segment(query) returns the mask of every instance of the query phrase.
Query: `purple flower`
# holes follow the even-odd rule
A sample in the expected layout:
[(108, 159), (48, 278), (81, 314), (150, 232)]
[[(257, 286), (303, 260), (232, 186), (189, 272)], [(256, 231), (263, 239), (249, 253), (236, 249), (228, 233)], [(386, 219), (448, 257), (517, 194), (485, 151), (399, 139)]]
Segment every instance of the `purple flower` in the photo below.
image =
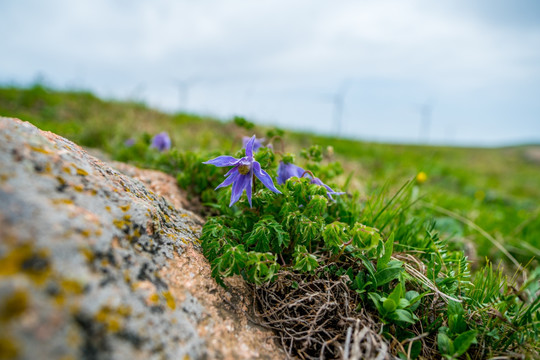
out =
[[(262, 143), (265, 139), (264, 138), (260, 138), (260, 139), (255, 138), (253, 149), (254, 152), (257, 152), (259, 148), (264, 147)], [(251, 139), (250, 137), (244, 136), (242, 139), (243, 144), (243, 148), (246, 148), (247, 145)]]
[(134, 145), (135, 144), (135, 140), (134, 138), (131, 138), (127, 139), (124, 143), (124, 144), (126, 147), (130, 147)]
[(155, 148), (162, 152), (169, 150), (171, 146), (171, 141), (167, 132), (163, 132), (154, 136), (152, 140), (152, 144), (151, 147)]
[(252, 206), (252, 198), (253, 174), (270, 190), (276, 193), (281, 193), (274, 185), (272, 180), (268, 173), (262, 170), (260, 163), (254, 160), (253, 151), (256, 139), (254, 135), (247, 143), (245, 147), (245, 156), (240, 159), (237, 159), (231, 156), (220, 156), (214, 159), (202, 163), (209, 164), (219, 167), (234, 166), (225, 175), (227, 178), (221, 184), (217, 186), (215, 190), (219, 188), (228, 186), (232, 184), (232, 193), (229, 207), (239, 200), (245, 189), (250, 207)]
[(278, 176), (277, 181), (279, 185), (281, 185), (285, 183), (287, 179), (291, 178), (292, 177), (298, 177), (298, 178), (302, 177), (305, 171), (305, 170), (291, 163), (284, 163), (282, 160), (279, 165), (277, 170)]
[(332, 189), (327, 185), (322, 182), (319, 178), (313, 177), (302, 168), (291, 163), (285, 163), (281, 161), (278, 167), (278, 177), (277, 181), (280, 185), (286, 182), (286, 180), (292, 177), (299, 177), (305, 176), (312, 179), (310, 184), (314, 184), (325, 187), (327, 190), (327, 196), (333, 200), (332, 195), (341, 195), (345, 192), (337, 192)]

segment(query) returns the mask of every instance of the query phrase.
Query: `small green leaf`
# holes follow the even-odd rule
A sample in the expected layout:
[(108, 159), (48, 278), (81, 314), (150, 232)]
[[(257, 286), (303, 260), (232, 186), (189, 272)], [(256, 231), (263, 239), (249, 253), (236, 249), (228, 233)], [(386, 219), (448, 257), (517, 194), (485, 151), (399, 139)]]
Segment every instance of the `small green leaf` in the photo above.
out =
[(369, 250), (377, 246), (380, 240), (380, 236), (375, 228), (368, 227), (360, 223), (355, 223), (354, 227), (350, 230), (350, 234), (352, 241), (352, 245), (356, 247), (361, 250)]
[(445, 333), (441, 332), (439, 332), (438, 337), (438, 344), (439, 352), (444, 355), (453, 355), (454, 353), (454, 346), (452, 341)]
[(474, 330), (469, 330), (459, 335), (454, 341), (454, 351), (455, 351), (454, 355), (456, 356), (460, 356), (466, 352), (470, 346), (471, 344), (476, 343), (476, 338), (477, 332)]
[(409, 302), (410, 304), (408, 309), (414, 312), (417, 309), (420, 304), (420, 301), (422, 297), (417, 291), (411, 290), (406, 292), (405, 297)]
[(390, 260), (393, 252), (394, 234), (392, 233), (389, 237), (385, 243), (383, 254), (381, 254), (377, 262), (377, 270), (381, 270), (385, 268)]
[(404, 269), (400, 266), (395, 266), (393, 267), (385, 268), (381, 271), (377, 271), (375, 275), (376, 286), (378, 287), (383, 285), (395, 279), (397, 279), (403, 270)]
[(295, 248), (294, 259), (295, 257), (294, 269), (302, 272), (309, 273), (314, 271), (318, 266), (318, 262), (316, 256), (307, 252), (306, 246), (300, 245)]
[(403, 285), (400, 283), (399, 282), (392, 292), (388, 297), (389, 298), (393, 300), (396, 305), (396, 307), (400, 300), (403, 295), (404, 290), (403, 289)]
[(406, 310), (402, 309), (395, 309), (395, 311), (388, 315), (388, 318), (394, 320), (399, 321), (410, 324), (414, 324), (415, 322), (415, 318), (416, 318), (413, 314)]
[(388, 313), (394, 312), (397, 308), (397, 304), (396, 303), (393, 299), (389, 298), (388, 298), (384, 300), (383, 305), (384, 310)]

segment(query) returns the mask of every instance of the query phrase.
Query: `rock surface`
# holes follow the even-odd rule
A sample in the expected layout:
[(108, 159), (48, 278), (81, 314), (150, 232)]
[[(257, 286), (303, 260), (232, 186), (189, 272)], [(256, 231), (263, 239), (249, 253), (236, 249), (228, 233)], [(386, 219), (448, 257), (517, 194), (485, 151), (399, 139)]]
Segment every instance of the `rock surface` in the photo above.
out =
[(235, 293), (227, 292), (212, 280), (208, 263), (200, 252), (197, 236), (203, 220), (184, 209), (185, 200), (172, 178), (155, 171), (142, 170), (123, 164), (113, 164), (118, 170), (91, 156), (80, 147), (57, 135), (41, 131), (29, 123), (14, 119), (0, 118), (0, 358), (37, 359), (277, 359), (286, 357), (271, 339), (272, 334), (249, 323), (246, 314), (242, 280), (233, 278)]

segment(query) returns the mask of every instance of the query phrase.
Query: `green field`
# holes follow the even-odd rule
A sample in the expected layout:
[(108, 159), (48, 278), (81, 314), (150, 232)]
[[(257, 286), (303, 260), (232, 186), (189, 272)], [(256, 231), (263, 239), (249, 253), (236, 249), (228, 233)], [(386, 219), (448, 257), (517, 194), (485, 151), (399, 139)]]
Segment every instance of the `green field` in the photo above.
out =
[[(320, 144), (324, 150), (329, 146), (333, 147), (335, 159), (341, 162), (345, 171), (335, 182), (343, 186), (348, 175), (353, 173), (349, 186), (368, 197), (386, 184), (395, 189), (421, 172), (427, 174), (427, 180), (419, 188), (420, 197), (438, 223), (438, 230), (454, 239), (457, 246), (466, 246), (471, 261), (483, 263), (486, 257), (494, 262), (502, 261), (509, 265), (513, 262), (492, 241), (502, 244), (519, 263), (535, 267), (540, 254), (540, 145), (535, 145), (494, 148), (470, 148), (384, 144), (340, 139), (309, 134), (287, 132), (284, 137), (287, 142), (287, 152), (312, 144)], [(84, 146), (101, 149), (117, 157), (126, 139), (138, 136), (145, 132), (152, 135), (165, 130), (170, 134), (174, 147), (180, 150), (200, 150), (233, 149), (240, 141), (242, 135), (252, 135), (249, 131), (237, 128), (230, 122), (187, 114), (170, 115), (148, 108), (144, 104), (102, 100), (88, 92), (56, 92), (37, 85), (28, 89), (4, 87), (0, 89), (0, 115), (14, 117), (31, 122), (42, 129), (52, 131)], [(253, 131), (264, 136), (267, 129), (259, 128)], [(482, 234), (468, 222), (475, 224), (489, 235)]]
[[(37, 85), (27, 89), (0, 87), (0, 116), (16, 117), (63, 136), (83, 146), (101, 150), (110, 158), (164, 171), (176, 177), (180, 186), (187, 189), (194, 209), (208, 218), (201, 235), (202, 249), (212, 265), (213, 275), (219, 283), (228, 276), (241, 274), (259, 296), (258, 309), (297, 308), (307, 292), (324, 288), (337, 299), (339, 317), (359, 316), (364, 311), (377, 321), (378, 334), (391, 344), (391, 352), (402, 358), (482, 359), (496, 356), (534, 358), (539, 356), (540, 320), (540, 268), (538, 262), (540, 251), (540, 146), (531, 145), (497, 148), (470, 148), (384, 144), (341, 139), (256, 126), (240, 118), (225, 121), (188, 114), (165, 114), (139, 103), (102, 100), (87, 92), (59, 92)], [(224, 169), (201, 163), (219, 155), (247, 156), (242, 147), (242, 137), (254, 135), (272, 139), (273, 150), (263, 147), (253, 157), (276, 180), (281, 158), (288, 161), (295, 155), (294, 163), (310, 171), (334, 189), (347, 192), (335, 201), (328, 198), (327, 190), (307, 178), (291, 177), (274, 192), (255, 181), (252, 208), (243, 195), (234, 206), (229, 207), (230, 187), (213, 191), (223, 180)], [(319, 350), (331, 358), (339, 358), (338, 347), (325, 349), (326, 341), (342, 344), (347, 327), (341, 322), (325, 321), (314, 330), (313, 346), (305, 350), (300, 340), (305, 332), (295, 327), (302, 321), (329, 309), (323, 297), (318, 310), (310, 299), (293, 317), (289, 310), (272, 319), (261, 314), (276, 332), (288, 335), (294, 354), (304, 358), (317, 358)], [(163, 131), (169, 132), (173, 145), (172, 150), (162, 153), (150, 147), (151, 137)], [(264, 302), (268, 299), (282, 299), (283, 303)], [(134, 145), (126, 146), (125, 140), (134, 139)], [(343, 292), (349, 299), (340, 303)], [(352, 302), (354, 315), (347, 313)], [(327, 290), (341, 287), (338, 293)], [(327, 319), (338, 316), (330, 312)]]

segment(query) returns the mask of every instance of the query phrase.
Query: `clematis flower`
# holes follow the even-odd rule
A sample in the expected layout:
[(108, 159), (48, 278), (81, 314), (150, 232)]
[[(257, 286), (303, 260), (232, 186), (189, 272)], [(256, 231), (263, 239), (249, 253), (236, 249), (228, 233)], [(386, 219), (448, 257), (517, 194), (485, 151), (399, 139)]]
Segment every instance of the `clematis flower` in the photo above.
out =
[(171, 148), (171, 141), (167, 132), (163, 132), (154, 136), (152, 140), (152, 144), (151, 147), (155, 148), (162, 152), (167, 151)]
[[(256, 152), (262, 147), (264, 147), (262, 143), (265, 139), (264, 138), (260, 138), (260, 139), (255, 138), (254, 144), (253, 147), (253, 151)], [(242, 139), (243, 144), (243, 148), (247, 148), (246, 147), (248, 143), (251, 139), (250, 137), (244, 136)]]
[(270, 190), (276, 193), (281, 193), (274, 185), (272, 179), (269, 174), (262, 169), (260, 163), (255, 160), (253, 156), (256, 138), (254, 136), (250, 138), (245, 147), (245, 156), (240, 159), (237, 159), (231, 156), (220, 156), (214, 159), (202, 163), (209, 164), (219, 167), (234, 166), (225, 175), (227, 178), (221, 184), (217, 186), (215, 190), (232, 184), (232, 193), (229, 207), (238, 201), (245, 189), (250, 207), (252, 206), (252, 198), (253, 176), (255, 176)]
[(291, 163), (284, 163), (282, 160), (279, 165), (277, 170), (278, 176), (277, 181), (279, 185), (281, 185), (285, 183), (287, 179), (291, 178), (292, 177), (298, 177), (298, 178), (302, 177), (305, 172), (305, 170), (300, 167), (295, 165)]
[(277, 180), (280, 185), (286, 182), (286, 180), (292, 177), (301, 177), (305, 176), (311, 179), (311, 184), (315, 184), (326, 188), (328, 197), (333, 200), (332, 195), (339, 195), (346, 194), (343, 192), (337, 192), (332, 189), (327, 185), (322, 182), (319, 178), (313, 177), (307, 172), (302, 168), (291, 163), (285, 163), (281, 161), (278, 167), (278, 178)]

